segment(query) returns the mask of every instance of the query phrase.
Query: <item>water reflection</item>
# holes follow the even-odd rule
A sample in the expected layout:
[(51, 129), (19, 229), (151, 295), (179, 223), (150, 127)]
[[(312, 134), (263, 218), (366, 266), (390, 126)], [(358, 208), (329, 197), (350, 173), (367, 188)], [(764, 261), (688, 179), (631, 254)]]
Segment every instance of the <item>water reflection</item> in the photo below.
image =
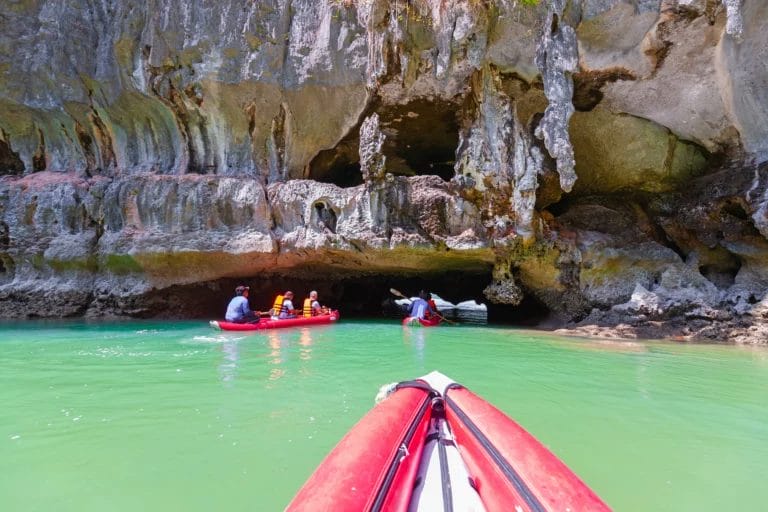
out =
[(312, 351), (311, 346), (313, 341), (311, 334), (311, 329), (307, 328), (302, 328), (300, 332), (300, 342), (301, 348), (299, 354), (300, 359), (307, 361), (311, 359), (311, 353)]
[(424, 363), (426, 342), (426, 334), (425, 329), (419, 328), (410, 328), (408, 329), (403, 329), (404, 342), (413, 346), (417, 361), (422, 364)]
[(283, 353), (283, 341), (277, 331), (269, 331), (267, 335), (268, 337), (267, 343), (270, 349), (269, 358), (270, 356), (270, 363), (276, 366), (276, 367), (270, 369), (268, 380), (272, 381), (276, 381), (282, 378), (286, 373), (285, 369), (279, 366), (283, 364), (285, 360)]
[(269, 355), (271, 358), (270, 363), (276, 365), (280, 365), (283, 361), (283, 356), (281, 350), (282, 342), (280, 336), (276, 331), (273, 330), (268, 332), (268, 345), (271, 350)]
[(239, 357), (238, 350), (238, 343), (237, 338), (225, 340), (221, 345), (223, 356), (222, 363), (218, 366), (220, 377), (223, 382), (230, 383), (235, 380), (237, 372), (237, 365)]

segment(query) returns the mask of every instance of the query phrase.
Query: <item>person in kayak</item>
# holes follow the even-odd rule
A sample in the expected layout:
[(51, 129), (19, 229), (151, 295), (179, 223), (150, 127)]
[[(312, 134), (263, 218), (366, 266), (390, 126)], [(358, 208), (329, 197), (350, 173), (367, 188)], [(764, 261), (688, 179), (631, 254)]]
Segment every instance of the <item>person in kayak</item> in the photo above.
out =
[(248, 300), (249, 292), (249, 287), (240, 285), (235, 288), (236, 296), (229, 302), (225, 316), (226, 321), (237, 323), (258, 323), (260, 320), (260, 312), (255, 312), (250, 309)]
[(429, 320), (437, 316), (439, 317), (439, 311), (436, 305), (436, 303), (432, 296), (431, 292), (425, 292), (424, 299), (429, 303), (430, 310), (425, 313), (425, 319)]
[(309, 317), (327, 314), (329, 314), (328, 308), (321, 306), (318, 300), (318, 295), (317, 291), (311, 291), (308, 298), (304, 299), (303, 310), (303, 317)]
[(424, 319), (428, 318), (435, 313), (432, 309), (428, 301), (428, 294), (423, 290), (419, 292), (419, 297), (412, 302), (408, 312), (408, 316), (420, 319)]
[(296, 313), (292, 301), (294, 295), (292, 291), (286, 291), (285, 293), (276, 297), (272, 310), (270, 312), (273, 318), (280, 319), (296, 318)]

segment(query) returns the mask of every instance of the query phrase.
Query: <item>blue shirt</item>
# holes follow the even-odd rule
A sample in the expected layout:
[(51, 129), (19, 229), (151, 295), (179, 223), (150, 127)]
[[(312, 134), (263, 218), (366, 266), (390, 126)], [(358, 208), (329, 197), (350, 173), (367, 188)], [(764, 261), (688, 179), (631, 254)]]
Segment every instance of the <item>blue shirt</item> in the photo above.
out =
[(409, 312), (409, 315), (416, 318), (423, 319), (427, 311), (431, 311), (429, 304), (426, 300), (419, 298), (412, 302)]
[(249, 307), (248, 298), (241, 296), (236, 296), (229, 303), (225, 317), (226, 321), (235, 321), (241, 319), (251, 311)]

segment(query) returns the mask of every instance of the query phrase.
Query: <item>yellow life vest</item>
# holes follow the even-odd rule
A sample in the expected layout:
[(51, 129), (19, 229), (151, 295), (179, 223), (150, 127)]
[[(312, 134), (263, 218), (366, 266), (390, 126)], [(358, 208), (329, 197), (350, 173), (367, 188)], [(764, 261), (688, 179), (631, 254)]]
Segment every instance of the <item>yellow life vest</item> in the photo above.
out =
[(283, 308), (284, 296), (280, 293), (275, 299), (273, 306), (271, 311), (273, 316), (278, 316), (281, 312)]
[(312, 317), (313, 315), (312, 305), (312, 301), (309, 297), (304, 300), (303, 307), (303, 317)]

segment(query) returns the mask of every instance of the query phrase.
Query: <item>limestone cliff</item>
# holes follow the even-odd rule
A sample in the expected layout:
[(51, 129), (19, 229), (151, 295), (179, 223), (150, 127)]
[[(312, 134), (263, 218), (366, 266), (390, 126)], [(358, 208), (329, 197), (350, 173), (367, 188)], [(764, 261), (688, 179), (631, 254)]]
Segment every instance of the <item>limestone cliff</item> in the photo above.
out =
[(768, 316), (768, 176), (768, 6), (761, 0), (270, 0), (102, 2), (6, 1), (0, 16), (0, 316), (140, 315), (173, 314), (166, 302), (243, 280), (313, 279), (322, 274), (330, 281), (451, 272), (481, 276), (487, 298), (504, 305), (534, 302), (574, 328), (592, 333), (609, 328), (617, 335), (670, 335), (759, 342)]

